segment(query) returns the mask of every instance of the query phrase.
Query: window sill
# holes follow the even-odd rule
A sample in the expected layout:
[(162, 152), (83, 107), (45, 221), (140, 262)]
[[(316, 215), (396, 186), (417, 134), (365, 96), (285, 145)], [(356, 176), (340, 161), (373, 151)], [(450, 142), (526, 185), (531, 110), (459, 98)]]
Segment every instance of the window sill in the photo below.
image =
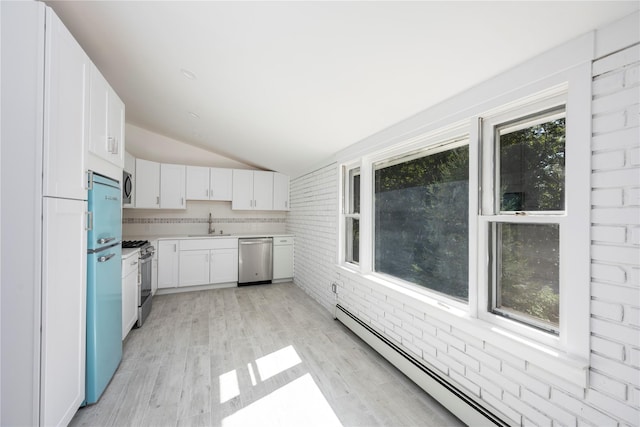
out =
[(568, 386), (578, 387), (582, 389), (587, 388), (589, 364), (588, 360), (576, 357), (533, 340), (514, 333), (491, 322), (470, 316), (468, 310), (448, 305), (437, 299), (417, 291), (372, 274), (364, 274), (342, 265), (337, 265), (337, 271), (344, 276), (361, 282), (364, 280), (373, 287), (399, 301), (434, 318), (509, 354), (522, 361), (520, 368), (533, 376), (540, 377), (545, 375), (540, 371), (545, 371), (549, 374), (546, 378), (560, 379)]

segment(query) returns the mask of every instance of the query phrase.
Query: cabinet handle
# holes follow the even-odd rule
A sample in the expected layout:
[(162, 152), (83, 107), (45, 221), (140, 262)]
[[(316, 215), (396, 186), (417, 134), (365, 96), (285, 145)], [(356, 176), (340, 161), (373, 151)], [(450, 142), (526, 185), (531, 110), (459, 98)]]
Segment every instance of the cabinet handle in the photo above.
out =
[(156, 198), (157, 199), (156, 204), (159, 205), (160, 203), (160, 199), (158, 195)]
[(181, 198), (181, 206), (184, 206), (184, 198)]
[(93, 229), (93, 213), (92, 211), (88, 211), (87, 213), (86, 211), (87, 217), (87, 221), (86, 230), (89, 231)]
[(173, 246), (174, 252), (177, 252), (177, 244), (174, 244)]
[(132, 266), (137, 264), (138, 262), (137, 261), (133, 261), (133, 263), (132, 261), (130, 265)]
[(207, 189), (206, 192), (206, 196), (208, 199), (209, 195), (209, 189)]

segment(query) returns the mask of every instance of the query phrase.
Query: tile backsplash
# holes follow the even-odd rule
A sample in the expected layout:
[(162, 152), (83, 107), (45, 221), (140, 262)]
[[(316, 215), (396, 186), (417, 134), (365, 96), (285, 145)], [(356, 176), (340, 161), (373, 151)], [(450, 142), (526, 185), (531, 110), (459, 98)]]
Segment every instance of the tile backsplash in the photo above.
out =
[(276, 233), (285, 232), (286, 226), (287, 212), (275, 211), (232, 211), (229, 202), (188, 201), (186, 210), (153, 210), (123, 209), (123, 236), (127, 238), (138, 236), (176, 236), (194, 234), (207, 234), (208, 230), (209, 214), (212, 214), (212, 223), (216, 234), (263, 233)]

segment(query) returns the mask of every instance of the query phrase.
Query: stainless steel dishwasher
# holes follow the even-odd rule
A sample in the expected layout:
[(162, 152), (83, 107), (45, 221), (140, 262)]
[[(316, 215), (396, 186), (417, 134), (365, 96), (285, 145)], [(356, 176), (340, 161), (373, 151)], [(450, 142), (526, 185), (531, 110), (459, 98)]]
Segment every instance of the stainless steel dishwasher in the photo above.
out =
[(251, 284), (270, 283), (273, 277), (273, 262), (272, 258), (273, 246), (273, 238), (239, 238), (239, 259), (238, 264), (239, 268), (238, 285)]

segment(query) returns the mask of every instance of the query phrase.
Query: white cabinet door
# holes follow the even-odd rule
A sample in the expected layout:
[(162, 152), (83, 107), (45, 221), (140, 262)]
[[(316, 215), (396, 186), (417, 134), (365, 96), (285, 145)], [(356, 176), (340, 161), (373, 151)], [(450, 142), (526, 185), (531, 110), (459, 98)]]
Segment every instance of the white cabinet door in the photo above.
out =
[(122, 270), (123, 274), (122, 283), (122, 339), (124, 340), (137, 320), (138, 314), (138, 300), (137, 296), (138, 286), (138, 252), (122, 261)]
[(136, 201), (135, 208), (159, 208), (160, 194), (160, 164), (158, 163), (141, 159), (136, 159), (136, 179), (135, 183)]
[(77, 42), (54, 13), (47, 11), (47, 18), (45, 62), (45, 91), (44, 128), (43, 195), (47, 196), (86, 200), (87, 196), (87, 180), (84, 160), (88, 133), (89, 89), (90, 60)]
[(110, 143), (109, 161), (120, 168), (124, 168), (125, 139), (124, 135), (125, 117), (125, 105), (112, 88), (109, 85), (108, 98), (108, 114), (107, 119), (108, 137), (108, 147)]
[(160, 208), (169, 209), (186, 209), (185, 191), (186, 169), (185, 165), (165, 164), (161, 164), (160, 169)]
[(289, 176), (279, 173), (275, 172), (273, 175), (273, 209), (276, 210), (289, 211)]
[(158, 288), (173, 288), (177, 287), (179, 278), (179, 240), (159, 240), (158, 243), (158, 265), (157, 263)]
[(232, 209), (237, 210), (253, 210), (253, 171), (247, 170), (238, 170), (234, 169), (233, 172), (232, 197)]
[(109, 113), (108, 107), (109, 97), (109, 86), (107, 82), (94, 64), (91, 64), (90, 71), (90, 128), (89, 151), (102, 159), (108, 160), (111, 157), (108, 136), (107, 117)]
[(232, 201), (232, 175), (233, 171), (232, 169), (214, 168), (210, 168), (210, 174), (209, 197), (210, 200), (225, 201)]
[(274, 245), (273, 250), (273, 279), (285, 279), (294, 277), (294, 246), (292, 245)]
[(273, 210), (273, 172), (261, 171), (253, 171), (253, 197), (254, 201), (253, 210)]
[(124, 105), (94, 64), (90, 66), (90, 114), (89, 151), (100, 158), (105, 160), (120, 168), (124, 167)]
[(127, 152), (125, 152), (124, 165), (124, 169), (125, 171), (130, 173), (135, 176), (135, 163), (136, 159), (134, 156)]
[(237, 210), (273, 210), (273, 172), (244, 170), (233, 170), (232, 197), (232, 209)]
[(210, 263), (210, 283), (221, 283), (238, 282), (238, 248), (233, 248), (231, 249), (215, 249), (210, 251), (211, 262)]
[(189, 250), (187, 251), (180, 251), (180, 263), (179, 286), (188, 286), (201, 285), (210, 283), (209, 278), (210, 264), (209, 262), (210, 250)]
[(67, 425), (84, 399), (85, 395), (86, 307), (86, 243), (85, 216), (87, 208), (86, 202), (73, 200), (43, 197), (42, 318), (41, 377), (41, 425)]
[(210, 168), (197, 166), (186, 166), (186, 196), (187, 200), (209, 200), (210, 188), (209, 181), (210, 183)]

